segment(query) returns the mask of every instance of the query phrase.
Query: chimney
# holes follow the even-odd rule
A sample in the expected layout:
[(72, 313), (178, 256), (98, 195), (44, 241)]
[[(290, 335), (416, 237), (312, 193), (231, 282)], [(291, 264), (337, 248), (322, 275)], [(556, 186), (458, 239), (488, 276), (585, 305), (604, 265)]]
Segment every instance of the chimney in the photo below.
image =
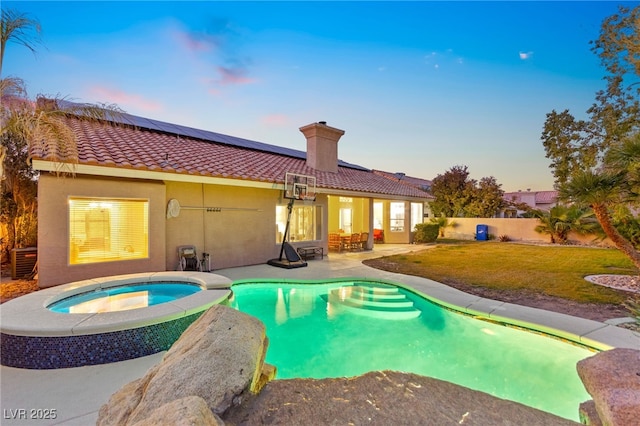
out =
[(304, 126), (299, 129), (307, 139), (307, 153), (306, 164), (310, 167), (316, 170), (338, 173), (338, 160), (337, 145), (340, 138), (346, 132), (342, 130), (328, 126), (324, 120)]

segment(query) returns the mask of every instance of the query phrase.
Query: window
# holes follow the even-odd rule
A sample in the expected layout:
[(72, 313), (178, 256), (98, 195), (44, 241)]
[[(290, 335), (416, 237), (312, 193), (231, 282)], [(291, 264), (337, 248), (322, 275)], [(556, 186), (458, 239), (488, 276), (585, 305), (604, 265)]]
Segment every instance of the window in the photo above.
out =
[(393, 232), (404, 232), (405, 222), (405, 206), (404, 202), (390, 202), (390, 230)]
[[(292, 209), (289, 230), (289, 241), (310, 241), (317, 240), (319, 235), (321, 235), (321, 210), (320, 206), (309, 206), (305, 205), (297, 206), (294, 205)], [(286, 228), (288, 209), (286, 205), (276, 206), (276, 242), (281, 244)]]
[(374, 202), (373, 207), (373, 211), (374, 229), (384, 229), (383, 226), (384, 221), (383, 220), (384, 216), (383, 215), (383, 203), (381, 202)]
[(340, 208), (339, 221), (339, 229), (348, 234), (352, 233), (352, 208)]
[(76, 198), (69, 198), (69, 254), (70, 264), (85, 264), (123, 260), (148, 258), (148, 200)]
[(423, 204), (421, 203), (411, 203), (411, 231), (415, 231), (415, 226), (418, 224), (423, 223), (423, 217), (424, 219), (423, 210)]

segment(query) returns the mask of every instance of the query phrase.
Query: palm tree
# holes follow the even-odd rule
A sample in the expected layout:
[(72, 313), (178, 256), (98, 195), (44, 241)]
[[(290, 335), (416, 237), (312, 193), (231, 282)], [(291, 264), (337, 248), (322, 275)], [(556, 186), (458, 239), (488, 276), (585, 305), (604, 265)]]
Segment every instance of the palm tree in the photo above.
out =
[(539, 219), (540, 223), (535, 229), (536, 232), (549, 235), (551, 243), (555, 243), (566, 244), (570, 233), (573, 232), (581, 235), (596, 234), (600, 234), (601, 230), (599, 224), (594, 218), (594, 213), (590, 210), (583, 209), (576, 206), (571, 206), (557, 205), (548, 212), (536, 210), (532, 213)]
[(442, 215), (438, 217), (434, 217), (430, 218), (430, 222), (434, 224), (437, 224), (439, 228), (439, 237), (444, 239), (445, 235), (445, 229), (448, 227), (453, 227), (457, 226), (457, 222), (453, 221), (450, 222), (449, 220), (446, 216)]
[[(4, 228), (7, 239), (1, 243), (3, 249), (1, 254), (6, 256), (13, 247), (35, 244), (36, 214), (36, 195), (37, 175), (28, 163), (30, 151), (36, 147), (48, 152), (53, 160), (58, 162), (58, 170), (73, 173), (72, 165), (77, 162), (78, 156), (75, 136), (65, 120), (69, 117), (79, 117), (84, 120), (118, 120), (122, 112), (116, 105), (98, 104), (76, 104), (59, 97), (51, 98), (38, 96), (35, 101), (28, 98), (24, 81), (17, 77), (8, 77), (0, 80), (0, 161), (0, 179), (2, 183), (2, 203), (0, 207), (0, 223)], [(34, 34), (39, 35), (40, 25), (36, 20), (31, 19), (16, 11), (3, 9), (0, 24), (0, 72), (7, 42), (14, 41), (34, 52), (39, 40)]]
[(560, 187), (560, 198), (571, 200), (582, 205), (587, 205), (591, 208), (603, 231), (613, 244), (633, 262), (636, 268), (640, 269), (640, 254), (629, 240), (624, 237), (616, 228), (611, 217), (611, 209), (625, 200), (628, 194), (627, 171), (609, 169), (598, 172), (590, 170), (583, 170), (574, 174), (570, 181)]
[(36, 45), (40, 44), (40, 37), (41, 27), (39, 21), (30, 18), (25, 14), (12, 9), (2, 9), (0, 21), (0, 76), (1, 74), (3, 61), (6, 45), (8, 41), (13, 41), (22, 45), (34, 53), (36, 52)]

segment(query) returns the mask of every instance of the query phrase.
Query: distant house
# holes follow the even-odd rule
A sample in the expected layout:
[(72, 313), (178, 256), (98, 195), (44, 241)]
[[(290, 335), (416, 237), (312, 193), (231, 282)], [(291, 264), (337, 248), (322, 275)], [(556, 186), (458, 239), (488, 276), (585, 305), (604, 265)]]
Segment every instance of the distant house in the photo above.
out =
[[(338, 159), (338, 141), (345, 132), (320, 121), (301, 127), (307, 146), (306, 152), (125, 114), (116, 126), (69, 117), (67, 122), (77, 138), (77, 162), (59, 159), (70, 158), (67, 152), (49, 152), (46, 147), (33, 145), (31, 155), (33, 168), (40, 171), (38, 190), (38, 243), (39, 285), (43, 287), (100, 276), (177, 269), (179, 246), (194, 245), (198, 254), (209, 253), (213, 269), (264, 263), (278, 255), (286, 226), (289, 200), (283, 197), (285, 175), (290, 172), (316, 179), (315, 199), (295, 202), (292, 207), (289, 235), (293, 246), (319, 246), (327, 253), (329, 232), (369, 233), (365, 248), (373, 248), (373, 229), (381, 227), (386, 243), (410, 243), (414, 224), (423, 221), (425, 203), (431, 199), (423, 180), (376, 171)], [(73, 172), (73, 177), (59, 177), (59, 171)]]
[(521, 206), (527, 206), (530, 208), (539, 210), (548, 211), (557, 204), (558, 196), (558, 191), (553, 190), (547, 191), (532, 191), (528, 190), (526, 191), (508, 192), (504, 193), (503, 198), (509, 205), (503, 212), (502, 217), (511, 218), (520, 217), (525, 211)]

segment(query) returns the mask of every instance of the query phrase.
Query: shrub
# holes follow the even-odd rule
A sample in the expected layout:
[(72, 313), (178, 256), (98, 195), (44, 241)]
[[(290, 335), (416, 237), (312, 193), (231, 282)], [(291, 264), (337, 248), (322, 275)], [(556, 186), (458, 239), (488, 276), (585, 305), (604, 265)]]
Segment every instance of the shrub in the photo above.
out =
[(434, 242), (437, 240), (440, 228), (438, 224), (426, 223), (422, 223), (420, 224), (416, 224), (415, 228), (414, 241), (416, 243), (429, 243)]
[(510, 238), (505, 234), (501, 234), (503, 235), (499, 235), (498, 240), (501, 242), (509, 242), (510, 240)]
[(636, 296), (636, 297), (629, 298), (624, 304), (624, 305), (628, 310), (632, 316), (636, 321), (637, 324), (640, 325), (640, 296)]

